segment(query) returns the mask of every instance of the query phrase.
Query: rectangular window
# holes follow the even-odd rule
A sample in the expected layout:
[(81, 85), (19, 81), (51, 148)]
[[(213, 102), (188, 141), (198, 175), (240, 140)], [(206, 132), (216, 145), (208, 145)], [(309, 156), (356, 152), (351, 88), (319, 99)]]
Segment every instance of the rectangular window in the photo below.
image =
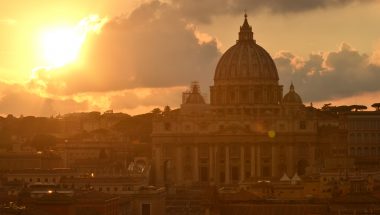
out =
[(270, 177), (271, 175), (271, 168), (269, 166), (266, 166), (262, 167), (262, 176), (265, 177)]
[(141, 214), (144, 215), (149, 215), (151, 214), (150, 209), (151, 211), (150, 204), (143, 203), (141, 206)]
[(247, 178), (247, 179), (251, 177), (251, 173), (247, 171), (246, 173), (245, 171), (245, 178)]
[(200, 178), (202, 182), (207, 182), (208, 180), (208, 168), (206, 167), (201, 167), (200, 170)]
[(235, 166), (231, 168), (231, 172), (232, 180), (234, 181), (238, 181), (239, 179), (239, 167)]
[(166, 122), (164, 125), (164, 127), (166, 131), (170, 131), (171, 129), (171, 123)]
[(300, 121), (299, 126), (299, 127), (301, 130), (305, 130), (306, 128), (306, 121)]
[[(220, 172), (219, 177), (219, 179), (220, 183), (224, 183), (225, 181), (225, 172)], [(380, 147), (379, 150), (380, 152)]]

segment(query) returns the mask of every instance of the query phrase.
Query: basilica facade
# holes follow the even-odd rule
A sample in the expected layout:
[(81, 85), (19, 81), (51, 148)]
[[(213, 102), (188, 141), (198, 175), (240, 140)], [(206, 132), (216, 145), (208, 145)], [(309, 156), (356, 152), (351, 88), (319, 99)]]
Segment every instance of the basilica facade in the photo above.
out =
[(251, 180), (273, 180), (278, 179), (285, 174), (291, 178), (314, 173), (319, 168), (317, 160), (318, 130), (318, 118), (312, 108), (305, 106), (291, 83), (283, 96), (283, 87), (279, 83), (279, 75), (275, 64), (269, 53), (255, 42), (252, 30), (245, 15), (244, 23), (240, 28), (239, 37), (235, 45), (226, 51), (217, 65), (214, 76), (214, 84), (210, 88), (210, 104), (206, 103), (199, 86), (196, 82), (192, 83), (190, 90), (184, 93), (180, 109), (165, 112), (161, 115), (156, 116), (153, 122), (152, 142), (153, 146), (153, 169), (156, 185), (172, 184), (179, 185), (198, 183), (203, 183), (220, 185), (227, 184), (235, 184)]

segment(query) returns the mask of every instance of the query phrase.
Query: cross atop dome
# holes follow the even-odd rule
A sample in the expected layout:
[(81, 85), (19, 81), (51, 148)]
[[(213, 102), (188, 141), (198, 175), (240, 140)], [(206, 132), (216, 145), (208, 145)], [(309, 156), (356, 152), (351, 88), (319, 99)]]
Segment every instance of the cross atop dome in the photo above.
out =
[(255, 42), (254, 38), (253, 40), (253, 35), (252, 28), (249, 24), (247, 18), (248, 16), (246, 12), (245, 11), (244, 18), (244, 22), (242, 26), (240, 27), (239, 38), (238, 42), (241, 41), (253, 41)]

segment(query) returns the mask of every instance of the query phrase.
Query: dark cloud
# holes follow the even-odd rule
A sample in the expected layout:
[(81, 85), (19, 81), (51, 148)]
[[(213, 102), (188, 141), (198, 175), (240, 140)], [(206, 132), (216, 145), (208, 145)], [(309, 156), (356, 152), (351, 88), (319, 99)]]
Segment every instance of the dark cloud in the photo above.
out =
[(81, 92), (110, 91), (138, 88), (157, 88), (188, 85), (190, 81), (197, 80), (206, 85), (211, 84), (212, 72), (220, 55), (217, 45), (216, 40), (201, 41), (197, 38), (195, 29), (183, 20), (176, 9), (169, 5), (155, 1), (142, 5), (134, 11), (130, 16), (115, 18), (105, 25), (99, 35), (91, 35), (84, 49), (85, 63), (83, 68), (62, 68), (63, 72), (58, 71), (54, 72), (42, 70), (36, 73), (37, 79), (33, 81), (32, 86), (42, 82), (42, 86), (51, 94), (73, 94)]
[(276, 14), (281, 14), (296, 13), (326, 8), (341, 7), (354, 3), (363, 3), (374, 2), (374, 0), (231, 0), (204, 0), (200, 1), (188, 0), (173, 0), (173, 2), (187, 18), (201, 22), (210, 22), (212, 16), (216, 15), (231, 14), (235, 15), (238, 14), (242, 14), (245, 9), (250, 13), (255, 13), (266, 10)]
[(281, 82), (286, 86), (284, 90), (287, 93), (291, 80), (295, 85), (296, 91), (303, 97), (304, 101), (319, 101), (353, 96), (365, 92), (373, 92), (380, 91), (380, 86), (377, 81), (380, 80), (380, 67), (372, 63), (370, 56), (360, 53), (347, 44), (342, 44), (339, 50), (331, 52), (310, 55), (308, 59), (304, 60), (288, 52), (281, 52), (275, 57), (275, 61), (278, 68)]

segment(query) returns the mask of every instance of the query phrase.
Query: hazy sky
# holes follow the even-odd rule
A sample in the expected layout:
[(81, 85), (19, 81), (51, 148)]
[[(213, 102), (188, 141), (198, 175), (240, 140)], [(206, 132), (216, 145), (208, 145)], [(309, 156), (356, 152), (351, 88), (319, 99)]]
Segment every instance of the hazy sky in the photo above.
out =
[(243, 20), (243, 14), (246, 9), (258, 43), (270, 52), (276, 62), (285, 93), (292, 81), (305, 102), (343, 104), (359, 103), (369, 105), (380, 100), (380, 26), (380, 2), (375, 0), (315, 0), (311, 1), (297, 0), (201, 0), (172, 0), (160, 1), (138, 0), (28, 0), (18, 0), (8, 1), (0, 0), (0, 114), (29, 115), (51, 115), (76, 111), (105, 110), (112, 109), (132, 114), (143, 113), (165, 105), (178, 107), (181, 101), (181, 94), (194, 79), (200, 81), (202, 90), (207, 97), (216, 64), (222, 53), (236, 42), (238, 30)]

